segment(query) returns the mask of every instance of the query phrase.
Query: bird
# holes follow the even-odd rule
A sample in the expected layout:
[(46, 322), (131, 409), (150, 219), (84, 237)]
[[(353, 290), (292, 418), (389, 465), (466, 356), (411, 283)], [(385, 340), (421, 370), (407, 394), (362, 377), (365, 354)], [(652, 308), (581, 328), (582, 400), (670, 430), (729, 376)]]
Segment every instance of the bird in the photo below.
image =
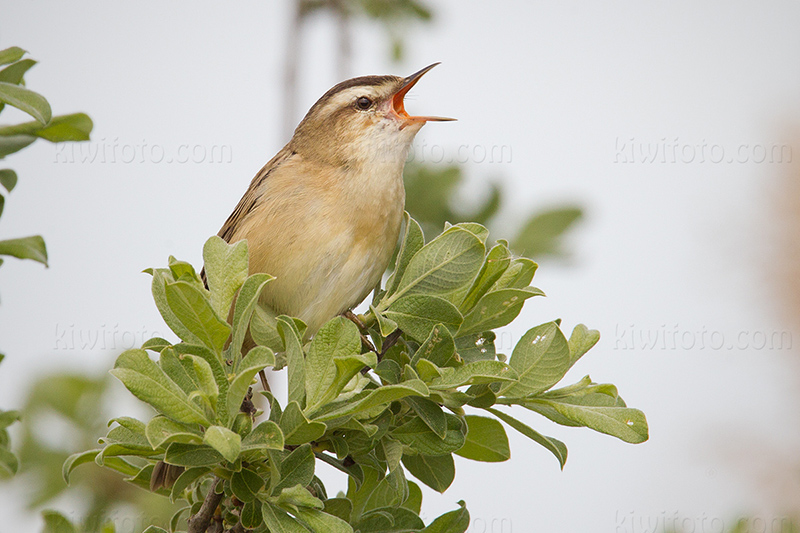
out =
[(277, 315), (286, 315), (302, 319), (311, 335), (329, 320), (350, 310), (364, 300), (380, 281), (393, 255), (402, 225), (405, 200), (403, 169), (414, 137), (427, 122), (455, 120), (447, 117), (409, 115), (405, 110), (404, 97), (423, 75), (440, 63), (434, 63), (407, 77), (388, 75), (355, 77), (335, 85), (314, 104), (296, 128), (290, 141), (255, 175), (246, 191), (217, 235), (230, 244), (246, 239), (249, 250), (249, 273), (268, 273), (276, 279), (265, 285), (259, 302)]
[[(291, 139), (255, 176), (239, 202), (218, 233), (229, 245), (245, 239), (249, 245), (249, 274), (266, 273), (276, 278), (264, 287), (259, 302), (277, 315), (282, 314), (302, 319), (307, 326), (306, 335), (311, 335), (330, 319), (349, 311), (366, 298), (381, 279), (394, 252), (402, 225), (405, 200), (403, 169), (412, 141), (426, 122), (455, 120), (447, 117), (409, 115), (404, 108), (404, 97), (423, 75), (440, 63), (434, 63), (405, 78), (391, 75), (357, 77), (343, 81), (330, 89), (312, 106), (295, 130)], [(185, 468), (158, 461), (151, 475), (150, 491), (171, 487)], [(200, 275), (207, 286), (205, 270)], [(262, 375), (262, 382), (268, 391), (266, 379)]]

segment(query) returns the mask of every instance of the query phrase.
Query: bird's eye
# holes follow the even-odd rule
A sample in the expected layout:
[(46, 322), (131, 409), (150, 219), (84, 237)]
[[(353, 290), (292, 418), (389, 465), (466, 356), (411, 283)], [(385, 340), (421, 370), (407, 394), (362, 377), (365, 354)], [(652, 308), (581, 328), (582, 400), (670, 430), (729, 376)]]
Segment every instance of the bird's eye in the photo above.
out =
[(370, 98), (363, 96), (359, 97), (356, 101), (356, 106), (361, 110), (366, 110), (370, 108), (373, 104), (373, 102)]

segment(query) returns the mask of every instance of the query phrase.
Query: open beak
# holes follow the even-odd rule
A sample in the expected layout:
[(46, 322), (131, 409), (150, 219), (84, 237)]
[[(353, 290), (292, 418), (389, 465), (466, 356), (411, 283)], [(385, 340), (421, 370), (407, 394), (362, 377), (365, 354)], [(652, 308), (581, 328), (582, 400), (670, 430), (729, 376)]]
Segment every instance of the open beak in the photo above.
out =
[(406, 111), (404, 107), (404, 97), (408, 92), (419, 80), (422, 76), (434, 67), (440, 63), (438, 62), (428, 66), (413, 74), (407, 77), (398, 91), (392, 96), (392, 106), (394, 113), (404, 122), (402, 127), (416, 123), (424, 123), (428, 121), (450, 121), (457, 120), (453, 118), (430, 116), (410, 116)]

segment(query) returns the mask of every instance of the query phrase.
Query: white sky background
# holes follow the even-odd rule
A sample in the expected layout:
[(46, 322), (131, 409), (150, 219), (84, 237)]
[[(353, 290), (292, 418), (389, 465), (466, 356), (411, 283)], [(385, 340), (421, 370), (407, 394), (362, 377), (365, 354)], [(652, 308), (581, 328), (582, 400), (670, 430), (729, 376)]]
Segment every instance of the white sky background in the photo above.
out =
[[(404, 76), (434, 61), (443, 61), (415, 89), (406, 106), (412, 113), (456, 116), (459, 122), (428, 125), (418, 136), (417, 151), (436, 145), (453, 156), (461, 145), (511, 147), (511, 162), (472, 161), (465, 167), (471, 186), (480, 191), (491, 178), (502, 178), (508, 192), (503, 217), (511, 229), (531, 210), (564, 201), (583, 204), (588, 218), (569, 239), (570, 262), (542, 262), (535, 282), (549, 297), (531, 301), (504, 338), (516, 339), (529, 327), (561, 316), (568, 331), (579, 321), (600, 330), (604, 338), (567, 376), (572, 382), (589, 372), (596, 381), (616, 383), (628, 404), (645, 410), (651, 427), (651, 441), (635, 447), (585, 429), (563, 428), (523, 410), (518, 417), (567, 443), (570, 455), (563, 473), (549, 452), (509, 429), (513, 459), (500, 465), (457, 460), (457, 480), (443, 496), (426, 491), (423, 508), (428, 520), (465, 499), (475, 520), (470, 531), (648, 531), (660, 518), (682, 516), (699, 531), (714, 531), (743, 512), (778, 517), (798, 502), (797, 356), (800, 333), (793, 333), (794, 349), (757, 349), (735, 346), (782, 330), (772, 279), (771, 214), (789, 165), (756, 161), (752, 146), (780, 143), (786, 124), (798, 122), (800, 6), (797, 2), (439, 2), (433, 2), (437, 20), (407, 33), (407, 59), (400, 65), (388, 63), (388, 43), (379, 26), (360, 24), (355, 27), (353, 75), (393, 73)], [(0, 270), (0, 349), (8, 355), (0, 370), (0, 406), (17, 407), (36, 374), (60, 368), (106, 371), (120, 349), (64, 349), (70, 331), (141, 338), (166, 330), (151, 301), (145, 267), (165, 265), (168, 254), (200, 264), (202, 242), (218, 230), (258, 169), (287, 141), (280, 134), (282, 60), (290, 13), (285, 2), (242, 2), (216, 6), (209, 2), (61, 3), (26, 0), (2, 7), (0, 48), (19, 44), (40, 62), (27, 76), (29, 86), (47, 97), (56, 114), (85, 111), (94, 119), (93, 144), (117, 147), (116, 162), (68, 162), (72, 149), (41, 141), (1, 163), (19, 172), (20, 184), (8, 199), (0, 227), (2, 238), (42, 233), (50, 252), (51, 267), (8, 260)], [(332, 22), (318, 17), (309, 26), (301, 73), (300, 115), (335, 82)], [(631, 143), (639, 143), (718, 144), (726, 150), (723, 162), (693, 160), (661, 163), (615, 163), (617, 141)], [(38, 520), (20, 509), (24, 485), (0, 484), (0, 532), (38, 529)], [(153, 144), (175, 159), (179, 146), (231, 147), (231, 163), (158, 163)], [(678, 346), (625, 348), (631, 329), (678, 333)], [(712, 331), (725, 335), (723, 349), (710, 348)], [(325, 475), (333, 494), (342, 478)], [(6, 112), (4, 123), (23, 116)], [(695, 347), (680, 346), (683, 334)]]

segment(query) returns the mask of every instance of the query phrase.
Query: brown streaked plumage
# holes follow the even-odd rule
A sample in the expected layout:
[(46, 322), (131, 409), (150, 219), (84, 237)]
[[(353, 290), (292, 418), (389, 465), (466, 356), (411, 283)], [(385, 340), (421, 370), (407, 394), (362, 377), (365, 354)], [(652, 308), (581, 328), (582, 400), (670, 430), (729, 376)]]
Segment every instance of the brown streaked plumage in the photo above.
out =
[(360, 303), (378, 283), (390, 260), (400, 231), (405, 197), (402, 174), (408, 150), (415, 135), (427, 120), (450, 120), (437, 117), (411, 117), (404, 111), (403, 96), (432, 65), (407, 78), (392, 76), (365, 76), (344, 81), (326, 92), (312, 107), (296, 129), (290, 142), (261, 169), (220, 231), (219, 236), (231, 243), (244, 239), (248, 241), (251, 273), (264, 272), (276, 277), (261, 294), (261, 302), (276, 313), (298, 317), (308, 324), (310, 333), (316, 331), (324, 322)]

